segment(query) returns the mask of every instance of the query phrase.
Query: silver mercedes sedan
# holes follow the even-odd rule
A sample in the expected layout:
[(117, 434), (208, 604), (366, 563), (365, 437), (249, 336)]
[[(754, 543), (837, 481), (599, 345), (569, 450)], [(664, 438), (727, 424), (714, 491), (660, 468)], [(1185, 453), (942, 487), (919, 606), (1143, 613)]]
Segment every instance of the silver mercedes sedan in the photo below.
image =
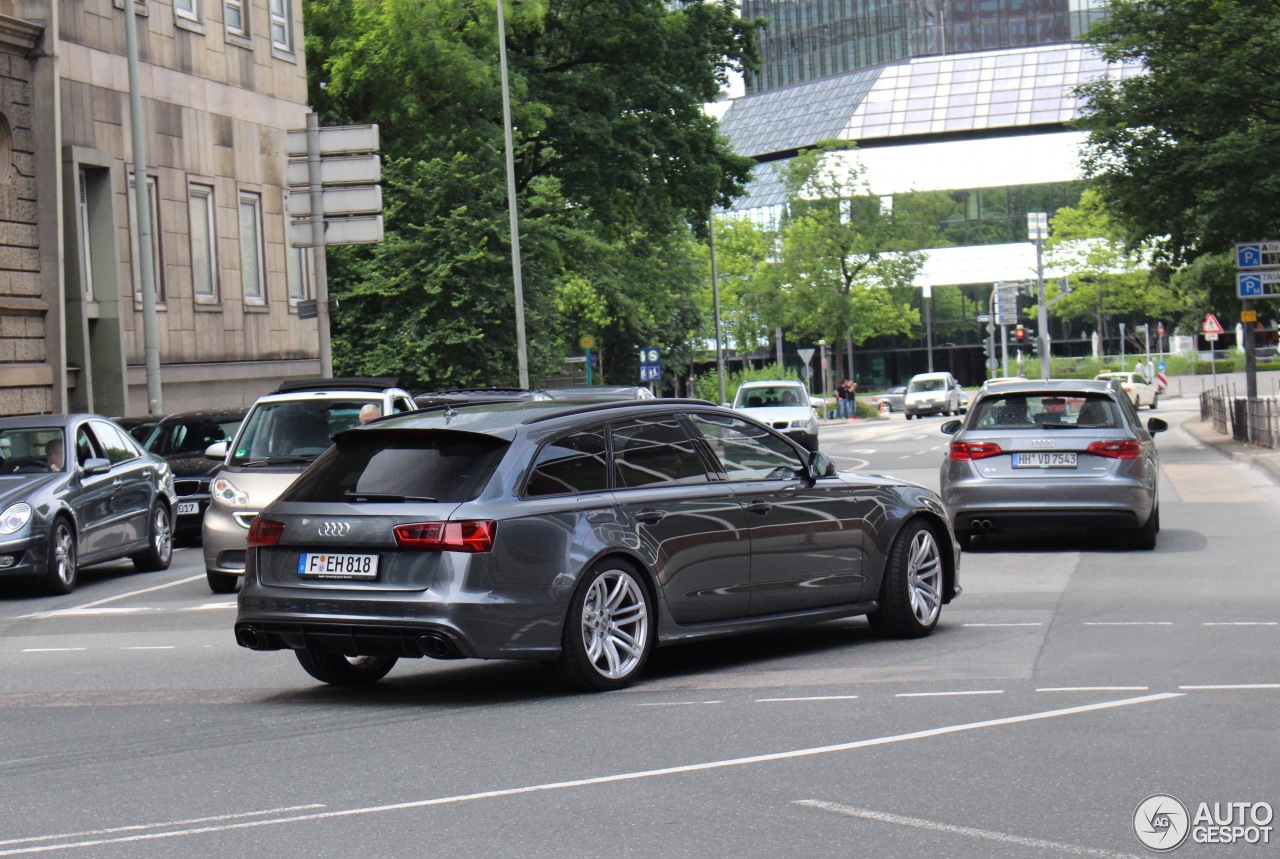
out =
[(1033, 528), (1074, 528), (1113, 529), (1127, 531), (1131, 548), (1151, 550), (1155, 547), (1159, 528), (1158, 455), (1153, 436), (1167, 429), (1166, 421), (1151, 417), (1144, 426), (1131, 400), (1116, 383), (1090, 380), (1020, 380), (990, 384), (977, 394), (966, 419), (949, 421), (940, 429), (953, 437), (941, 468), (940, 491), (961, 546), (968, 547), (976, 535)]
[(618, 689), (634, 682), (657, 645), (861, 615), (881, 634), (909, 639), (930, 635), (945, 604), (958, 594), (958, 550), (939, 497), (929, 489), (892, 478), (837, 472), (831, 459), (742, 414), (698, 400), (655, 399), (597, 403), (536, 401), (437, 406), (337, 433), (333, 445), (252, 522), (235, 630), (238, 644), (254, 650), (292, 649), (306, 672), (329, 684), (352, 685), (378, 681), (402, 657), (549, 660), (567, 685), (586, 690)]

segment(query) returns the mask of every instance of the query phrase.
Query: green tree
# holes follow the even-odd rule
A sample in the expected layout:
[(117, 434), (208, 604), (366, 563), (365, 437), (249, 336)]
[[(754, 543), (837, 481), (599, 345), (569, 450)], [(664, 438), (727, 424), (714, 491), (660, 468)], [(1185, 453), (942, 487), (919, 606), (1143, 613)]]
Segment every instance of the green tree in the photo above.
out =
[[(557, 370), (588, 325), (601, 345), (607, 378), (635, 378), (637, 345), (661, 347), (670, 358), (688, 357), (703, 279), (693, 236), (713, 204), (726, 204), (741, 188), (752, 162), (732, 154), (700, 107), (714, 97), (728, 70), (754, 64), (756, 23), (736, 17), (733, 2), (529, 0), (506, 6), (525, 304), (532, 379)], [(382, 130), (386, 240), (377, 246), (336, 248), (330, 253), (331, 292), (342, 302), (334, 319), (334, 355), (339, 371), (401, 375), (408, 383), (434, 387), (461, 384), (512, 384), (516, 381), (514, 315), (507, 220), (495, 6), (493, 0), (305, 0), (311, 94), (325, 125), (377, 121)]]
[(777, 292), (782, 296), (785, 325), (793, 334), (814, 340), (825, 337), (833, 346), (833, 366), (838, 366), (847, 331), (856, 345), (874, 336), (914, 333), (920, 329), (920, 312), (915, 308), (912, 284), (926, 257), (921, 250), (936, 233), (937, 214), (923, 194), (898, 210), (868, 188), (861, 165), (855, 159), (837, 156), (836, 150), (849, 148), (840, 142), (832, 142), (794, 158), (785, 173), (789, 193), (788, 216), (782, 230), (782, 260), (773, 270)]
[(1082, 125), (1089, 130), (1085, 167), (1132, 247), (1151, 239), (1162, 257), (1176, 266), (1203, 253), (1227, 250), (1236, 241), (1280, 237), (1280, 85), (1276, 47), (1280, 42), (1280, 7), (1271, 0), (1112, 0), (1108, 15), (1089, 30), (1088, 39), (1107, 61), (1145, 68), (1145, 72), (1101, 78), (1079, 89), (1084, 99)]
[(1051, 220), (1049, 236), (1044, 245), (1046, 267), (1066, 272), (1070, 290), (1063, 296), (1058, 280), (1050, 278), (1046, 284), (1046, 298), (1052, 302), (1051, 314), (1066, 320), (1089, 323), (1096, 332), (1105, 333), (1107, 320), (1114, 317), (1137, 324), (1149, 320), (1170, 319), (1179, 311), (1180, 301), (1167, 284), (1153, 274), (1146, 249), (1131, 250), (1111, 217), (1098, 190), (1090, 189), (1083, 193), (1078, 207), (1061, 208)]

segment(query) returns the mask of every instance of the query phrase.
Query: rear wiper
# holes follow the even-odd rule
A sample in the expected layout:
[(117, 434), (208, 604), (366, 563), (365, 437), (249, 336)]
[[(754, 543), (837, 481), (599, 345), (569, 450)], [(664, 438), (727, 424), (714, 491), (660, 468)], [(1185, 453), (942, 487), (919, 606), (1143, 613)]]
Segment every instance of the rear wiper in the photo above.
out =
[(318, 455), (314, 454), (310, 455), (274, 456), (250, 461), (240, 464), (244, 467), (252, 467), (257, 466), (309, 462), (314, 461)]
[(1038, 429), (1050, 430), (1081, 429), (1104, 429), (1107, 427), (1082, 427), (1075, 424), (1067, 424), (1043, 424), (1036, 427)]
[(371, 493), (352, 490), (346, 490), (343, 497), (357, 501), (394, 503), (413, 502), (435, 503), (437, 499), (431, 497), (407, 495), (388, 493)]

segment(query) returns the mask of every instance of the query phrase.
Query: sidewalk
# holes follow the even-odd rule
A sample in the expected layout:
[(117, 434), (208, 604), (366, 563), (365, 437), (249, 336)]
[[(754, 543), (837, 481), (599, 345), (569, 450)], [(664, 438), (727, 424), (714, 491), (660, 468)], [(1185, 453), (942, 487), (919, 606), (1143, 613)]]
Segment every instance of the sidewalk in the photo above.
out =
[(1269, 476), (1274, 481), (1280, 484), (1280, 451), (1249, 445), (1235, 440), (1230, 436), (1217, 432), (1210, 421), (1201, 421), (1196, 415), (1182, 423), (1183, 429), (1202, 442), (1219, 449), (1236, 461), (1246, 462)]

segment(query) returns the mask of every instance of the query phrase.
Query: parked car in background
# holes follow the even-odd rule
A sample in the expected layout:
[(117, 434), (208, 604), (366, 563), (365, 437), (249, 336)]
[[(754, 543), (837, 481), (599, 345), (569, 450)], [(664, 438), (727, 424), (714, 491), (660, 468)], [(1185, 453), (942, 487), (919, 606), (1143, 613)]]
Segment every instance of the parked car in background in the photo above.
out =
[(801, 382), (789, 380), (745, 382), (737, 391), (732, 408), (745, 414), (790, 437), (811, 451), (818, 451), (818, 411), (820, 400), (811, 400), (807, 390)]
[(172, 474), (167, 462), (144, 451), (124, 429), (105, 417), (89, 414), (0, 417), (0, 582), (32, 582), (47, 594), (67, 594), (76, 586), (80, 568), (128, 557), (139, 572), (167, 569), (172, 558), (172, 518), (175, 501)]
[(934, 372), (915, 375), (909, 382), (904, 397), (904, 411), (907, 419), (935, 414), (950, 415), (960, 413), (960, 386), (950, 372)]
[(1167, 429), (1165, 421), (1151, 417), (1144, 427), (1134, 405), (1117, 383), (1092, 380), (1021, 381), (1001, 383), (978, 393), (966, 419), (943, 423), (942, 431), (953, 436), (940, 473), (940, 492), (962, 547), (979, 534), (1037, 528), (1095, 528), (1127, 531), (1132, 548), (1153, 550), (1159, 529), (1158, 456), (1153, 436)]
[(210, 486), (210, 503), (202, 522), (202, 544), (208, 584), (214, 593), (233, 593), (244, 572), (246, 541), (252, 519), (282, 492), (312, 462), (330, 447), (332, 434), (359, 425), (363, 408), (368, 405), (378, 417), (417, 409), (409, 393), (396, 386), (396, 379), (349, 379), (294, 380), (280, 384), (276, 392), (259, 398), (249, 410), (231, 443), (220, 442), (210, 445), (204, 454), (221, 465)]
[(1158, 407), (1159, 389), (1145, 378), (1141, 372), (1135, 372), (1120, 371), (1116, 372), (1105, 372), (1098, 374), (1095, 378), (1099, 380), (1118, 382), (1137, 408), (1147, 405), (1152, 411)]
[(552, 388), (540, 388), (533, 391), (533, 399), (541, 400), (609, 401), (614, 400), (649, 400), (655, 398), (651, 390), (643, 386), (615, 386), (596, 385), (592, 386), (579, 386)]
[(501, 658), (551, 661), (566, 684), (585, 690), (616, 690), (636, 681), (655, 645), (864, 614), (881, 634), (905, 638), (927, 637), (938, 622), (942, 607), (959, 593), (958, 552), (940, 500), (931, 490), (893, 478), (836, 472), (829, 456), (809, 451), (742, 414), (695, 399), (594, 403), (544, 401), (442, 407), (389, 418), (336, 434), (333, 447), (254, 520), (234, 630), (238, 644), (254, 650), (292, 649), (304, 670), (322, 682), (339, 685), (369, 684), (383, 677), (400, 658)]
[(866, 399), (872, 406), (883, 412), (900, 412), (904, 410), (904, 399), (906, 391), (906, 386), (894, 386), (881, 393), (871, 395)]
[(161, 418), (150, 416), (111, 417), (116, 424), (124, 429), (136, 441), (140, 444), (144, 444)]
[(968, 393), (957, 382), (955, 388), (958, 399), (958, 410), (959, 414), (965, 414), (969, 408), (970, 400)]
[(204, 453), (212, 444), (231, 441), (248, 410), (241, 408), (232, 409), (184, 412), (167, 415), (154, 428), (144, 444), (146, 450), (165, 459), (173, 471), (176, 496), (174, 534), (177, 539), (189, 539), (201, 536), (203, 515), (210, 503), (210, 484), (221, 463), (207, 458)]
[(507, 401), (526, 401), (534, 399), (534, 393), (524, 388), (470, 388), (448, 389), (422, 393), (414, 396), (416, 407), (428, 407), (447, 404), (456, 405), (470, 403)]

